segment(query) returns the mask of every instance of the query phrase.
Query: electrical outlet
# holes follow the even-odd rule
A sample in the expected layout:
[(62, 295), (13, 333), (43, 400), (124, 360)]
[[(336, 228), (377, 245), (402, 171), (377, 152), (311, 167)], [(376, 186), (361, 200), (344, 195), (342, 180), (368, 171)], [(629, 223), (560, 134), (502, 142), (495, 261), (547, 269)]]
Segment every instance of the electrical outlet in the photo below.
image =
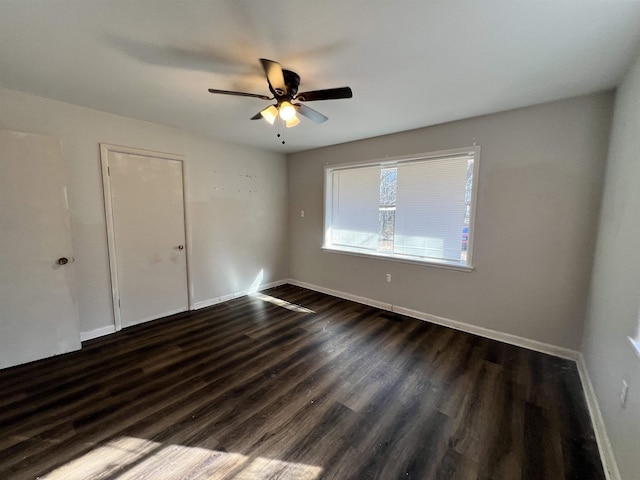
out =
[(391, 274), (386, 274), (386, 282), (389, 283), (391, 282)]
[(620, 403), (622, 408), (625, 408), (626, 404), (628, 389), (628, 384), (624, 379), (622, 382), (622, 388), (620, 396)]
[(305, 216), (305, 214), (304, 210), (301, 210), (300, 212), (300, 216), (301, 218)]

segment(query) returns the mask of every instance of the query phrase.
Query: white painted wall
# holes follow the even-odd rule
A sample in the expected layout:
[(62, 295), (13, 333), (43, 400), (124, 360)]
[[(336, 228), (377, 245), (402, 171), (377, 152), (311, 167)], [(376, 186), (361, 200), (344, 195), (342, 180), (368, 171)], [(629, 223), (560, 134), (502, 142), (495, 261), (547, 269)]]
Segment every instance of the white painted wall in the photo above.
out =
[[(640, 235), (640, 56), (617, 91), (598, 236), (583, 342), (583, 354), (622, 478), (630, 480), (640, 478), (640, 362), (626, 337), (636, 335), (640, 305), (640, 257), (638, 250)], [(621, 407), (620, 399), (623, 378), (629, 385), (626, 409)]]
[(248, 289), (262, 270), (264, 283), (287, 279), (287, 204), (286, 159), (284, 155), (207, 139), (173, 128), (114, 115), (5, 89), (0, 89), (0, 129), (45, 134), (61, 138), (68, 165), (72, 236), (79, 285), (77, 295), (82, 333), (93, 332), (113, 325), (104, 206), (100, 169), (99, 146), (101, 142), (186, 155), (187, 213), (191, 227), (190, 271), (194, 302), (205, 303), (212, 299)]
[[(425, 128), (289, 155), (289, 179), (290, 277), (295, 280), (530, 339), (575, 350), (580, 347), (607, 148), (613, 97), (612, 93), (602, 93)], [(480, 165), (474, 260), (476, 271), (468, 273), (325, 252), (320, 249), (323, 237), (323, 165), (334, 164), (471, 146), (475, 142), (482, 146)], [(385, 273), (392, 273), (392, 283), (385, 283)]]

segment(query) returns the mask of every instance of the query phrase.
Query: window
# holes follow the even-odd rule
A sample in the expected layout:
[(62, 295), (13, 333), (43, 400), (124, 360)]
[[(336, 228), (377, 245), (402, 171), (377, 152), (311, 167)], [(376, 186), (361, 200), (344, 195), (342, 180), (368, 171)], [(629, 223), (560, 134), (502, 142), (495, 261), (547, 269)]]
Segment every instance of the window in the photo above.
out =
[(330, 166), (325, 167), (325, 234), (323, 250), (387, 258), (402, 261), (417, 262), (453, 268), (471, 269), (471, 262), (476, 184), (480, 147), (460, 149), (355, 164)]
[(640, 357), (640, 312), (638, 315), (638, 324), (635, 337), (628, 337), (638, 357)]

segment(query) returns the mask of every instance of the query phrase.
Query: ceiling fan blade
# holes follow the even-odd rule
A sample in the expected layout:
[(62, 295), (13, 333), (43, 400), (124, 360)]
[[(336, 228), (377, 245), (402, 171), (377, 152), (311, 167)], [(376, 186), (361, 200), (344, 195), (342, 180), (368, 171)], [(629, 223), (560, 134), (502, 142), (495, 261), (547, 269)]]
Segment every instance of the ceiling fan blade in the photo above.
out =
[(299, 104), (294, 104), (294, 106), (298, 112), (300, 114), (308, 118), (316, 123), (322, 123), (328, 120), (328, 117), (313, 109), (305, 105)]
[(253, 97), (262, 99), (267, 100), (271, 100), (272, 98), (264, 95), (249, 93), (223, 90), (213, 89), (208, 89), (209, 92), (213, 94), (222, 94), (240, 96)]
[(263, 118), (261, 112), (258, 112), (257, 114), (250, 118), (252, 119), (249, 120), (258, 120)]
[(352, 98), (353, 95), (350, 87), (338, 87), (340, 88), (325, 89), (299, 93), (295, 98), (296, 100), (301, 101), (313, 101), (322, 100), (339, 99)]
[(284, 78), (282, 67), (279, 63), (271, 60), (261, 58), (260, 60), (266, 75), (269, 85), (276, 94), (280, 96), (287, 93), (287, 87)]

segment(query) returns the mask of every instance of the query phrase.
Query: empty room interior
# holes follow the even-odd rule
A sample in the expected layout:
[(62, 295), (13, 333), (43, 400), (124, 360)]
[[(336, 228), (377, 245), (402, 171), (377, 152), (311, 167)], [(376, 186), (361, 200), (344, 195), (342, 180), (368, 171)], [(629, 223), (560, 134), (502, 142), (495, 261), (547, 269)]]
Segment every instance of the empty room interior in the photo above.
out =
[(257, 1), (0, 0), (0, 479), (30, 479), (576, 479), (634, 480), (640, 477), (640, 227), (640, 6), (637, 0), (563, 2), (529, 1)]

